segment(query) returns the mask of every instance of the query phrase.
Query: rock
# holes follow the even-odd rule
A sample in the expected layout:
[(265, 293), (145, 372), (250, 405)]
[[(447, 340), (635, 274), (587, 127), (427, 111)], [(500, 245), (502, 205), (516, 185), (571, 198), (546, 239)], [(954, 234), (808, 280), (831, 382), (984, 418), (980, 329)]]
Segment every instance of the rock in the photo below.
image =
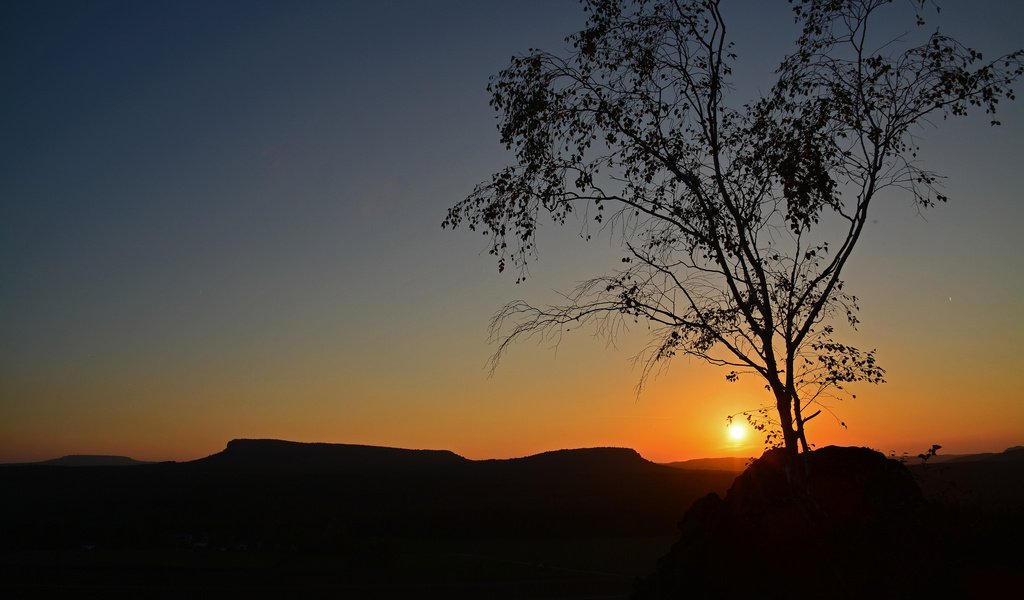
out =
[(679, 524), (681, 536), (650, 577), (637, 582), (633, 598), (860, 598), (921, 597), (942, 591), (942, 580), (935, 576), (925, 502), (910, 472), (900, 463), (868, 448), (828, 447), (801, 455), (790, 465), (783, 450), (769, 450), (737, 478), (724, 499), (713, 493), (695, 502)]

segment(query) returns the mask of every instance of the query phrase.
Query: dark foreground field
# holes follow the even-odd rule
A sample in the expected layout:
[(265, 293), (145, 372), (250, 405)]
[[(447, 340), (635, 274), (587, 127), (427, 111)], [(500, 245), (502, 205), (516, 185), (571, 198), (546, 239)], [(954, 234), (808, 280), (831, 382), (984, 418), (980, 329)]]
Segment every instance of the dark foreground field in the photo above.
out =
[(324, 552), (267, 550), (172, 549), (14, 552), (3, 555), (3, 578), (6, 597), (98, 597), (114, 595), (140, 598), (217, 597), (410, 598), (429, 597), (476, 598), (627, 598), (636, 575), (645, 574), (674, 541), (675, 535), (659, 537), (434, 540), (385, 538), (352, 539), (353, 550)]
[[(736, 472), (677, 469), (650, 463), (631, 450), (605, 449), (562, 451), (507, 461), (469, 461), (450, 453), (332, 445), (302, 445), (268, 441), (237, 441), (215, 456), (189, 463), (88, 467), (0, 466), (0, 586), (3, 597), (135, 597), (530, 598), (627, 598), (637, 577), (647, 576), (678, 538), (677, 522), (695, 500), (711, 492), (725, 493)], [(955, 557), (959, 590), (993, 592), (1022, 571), (1020, 557), (1002, 550), (1004, 542), (1016, 545), (1024, 531), (1024, 465), (1023, 461), (986, 459), (912, 467), (940, 521), (949, 525), (944, 537)]]

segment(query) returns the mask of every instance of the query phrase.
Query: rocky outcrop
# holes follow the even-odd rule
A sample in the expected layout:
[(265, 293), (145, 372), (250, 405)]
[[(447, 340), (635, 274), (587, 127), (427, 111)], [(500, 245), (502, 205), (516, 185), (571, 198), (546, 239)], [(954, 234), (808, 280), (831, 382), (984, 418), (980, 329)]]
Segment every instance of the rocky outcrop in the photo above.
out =
[(767, 452), (737, 478), (724, 499), (713, 493), (695, 502), (680, 523), (681, 538), (660, 562), (654, 575), (637, 582), (634, 598), (863, 598), (922, 597), (943, 587), (935, 572), (925, 502), (909, 471), (901, 463), (866, 448), (827, 447), (801, 456), (791, 463), (780, 449)]

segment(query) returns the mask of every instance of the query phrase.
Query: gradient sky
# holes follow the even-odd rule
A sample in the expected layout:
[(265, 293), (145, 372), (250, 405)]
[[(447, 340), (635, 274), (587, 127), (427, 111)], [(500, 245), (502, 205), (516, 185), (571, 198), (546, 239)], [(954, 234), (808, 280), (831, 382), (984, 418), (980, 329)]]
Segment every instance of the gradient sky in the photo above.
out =
[[(758, 405), (764, 395), (755, 379), (728, 384), (720, 370), (679, 359), (637, 399), (633, 392), (639, 374), (629, 361), (645, 341), (642, 326), (612, 348), (581, 331), (556, 348), (526, 343), (513, 348), (492, 379), (486, 371), (488, 317), (505, 302), (518, 297), (539, 302), (613, 266), (617, 252), (604, 240), (583, 243), (573, 227), (541, 231), (539, 259), (525, 285), (497, 272), (484, 239), (465, 230), (441, 231), (445, 210), (510, 159), (498, 142), (486, 80), (529, 46), (555, 50), (584, 20), (572, 0), (388, 2), (58, 2), (34, 0), (0, 4), (0, 339), (0, 462), (41, 459), (72, 453), (123, 454), (142, 459), (192, 459), (216, 452), (231, 438), (256, 437), (449, 449), (472, 458), (519, 456), (560, 447), (631, 446), (653, 461), (758, 453), (759, 439), (736, 445), (726, 437), (725, 415)], [(881, 203), (846, 274), (849, 287), (861, 298), (863, 327), (847, 339), (877, 351), (890, 383), (857, 388), (858, 398), (834, 405), (848, 431), (822, 416), (812, 424), (811, 441), (915, 453), (937, 442), (949, 453), (997, 450), (1024, 442), (1024, 351), (1024, 237), (1024, 110), (1020, 102), (1004, 107), (1002, 128), (990, 128), (982, 116), (943, 123), (921, 132), (926, 163), (946, 176), (950, 203), (920, 215), (904, 197)], [(787, 49), (793, 30), (786, 3), (740, 2), (729, 8), (738, 47), (737, 88), (754, 92), (770, 83), (770, 70)], [(941, 27), (991, 56), (1024, 45), (1024, 2), (945, 2)]]

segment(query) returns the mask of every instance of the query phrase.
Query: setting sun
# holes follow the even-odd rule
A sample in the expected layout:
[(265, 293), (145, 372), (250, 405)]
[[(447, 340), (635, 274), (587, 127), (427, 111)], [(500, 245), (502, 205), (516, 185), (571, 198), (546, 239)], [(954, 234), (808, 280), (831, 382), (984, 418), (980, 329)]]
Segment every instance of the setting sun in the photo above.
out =
[(728, 428), (728, 435), (731, 440), (735, 441), (739, 441), (745, 438), (746, 434), (746, 428), (742, 424), (736, 423), (732, 423)]

